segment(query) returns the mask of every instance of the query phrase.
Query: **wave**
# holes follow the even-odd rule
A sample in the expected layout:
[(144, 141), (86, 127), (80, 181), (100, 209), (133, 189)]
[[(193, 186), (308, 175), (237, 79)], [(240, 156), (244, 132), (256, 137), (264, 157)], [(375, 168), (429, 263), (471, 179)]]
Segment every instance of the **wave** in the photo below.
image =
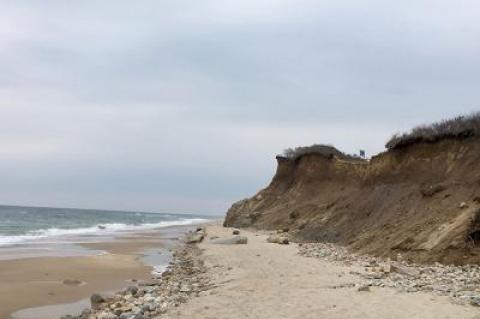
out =
[(195, 218), (190, 219), (183, 219), (172, 221), (163, 221), (156, 223), (149, 223), (137, 225), (116, 223), (102, 224), (98, 224), (90, 227), (66, 229), (56, 228), (42, 229), (29, 232), (23, 235), (5, 236), (0, 236), (0, 246), (14, 245), (16, 244), (32, 242), (42, 239), (54, 237), (62, 237), (88, 235), (112, 235), (119, 232), (130, 232), (156, 229), (174, 226), (182, 226), (200, 224), (206, 222), (208, 219)]

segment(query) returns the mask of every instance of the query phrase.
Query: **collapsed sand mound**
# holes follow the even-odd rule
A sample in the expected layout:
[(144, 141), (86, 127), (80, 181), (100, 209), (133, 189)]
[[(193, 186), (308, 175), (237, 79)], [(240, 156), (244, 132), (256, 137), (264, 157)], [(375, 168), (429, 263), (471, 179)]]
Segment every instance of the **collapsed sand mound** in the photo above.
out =
[(277, 171), (270, 185), (251, 198), (235, 203), (229, 210), (225, 219), (225, 226), (266, 228), (270, 229), (289, 228), (293, 236), (299, 241), (326, 241), (340, 243), (362, 253), (394, 257), (399, 253), (413, 261), (426, 262), (438, 261), (448, 263), (480, 263), (480, 138), (475, 135), (463, 138), (453, 138), (432, 142), (420, 142), (392, 149), (375, 157), (370, 162), (317, 154), (304, 154), (296, 158), (277, 157), (278, 165)]

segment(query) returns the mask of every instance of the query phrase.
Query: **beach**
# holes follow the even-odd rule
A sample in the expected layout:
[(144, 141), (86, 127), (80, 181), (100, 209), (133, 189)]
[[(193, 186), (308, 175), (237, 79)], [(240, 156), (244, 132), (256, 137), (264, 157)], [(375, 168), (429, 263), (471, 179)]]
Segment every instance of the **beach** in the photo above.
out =
[[(247, 230), (241, 229), (239, 236), (232, 236), (234, 229), (223, 227), (218, 223), (208, 225), (200, 231), (204, 238), (201, 243), (193, 243), (180, 247), (166, 273), (147, 286), (141, 284), (125, 289), (95, 305), (95, 309), (72, 318), (167, 318), (172, 319), (201, 318), (207, 319), (216, 318), (229, 319), (252, 318), (330, 318), (334, 319), (347, 318), (451, 318), (480, 318), (479, 308), (436, 291), (406, 290), (403, 286), (389, 287), (385, 284), (393, 277), (400, 277), (410, 282), (419, 280), (395, 269), (381, 277), (372, 276), (374, 269), (372, 261), (380, 260), (372, 257), (351, 255), (340, 247), (320, 243), (307, 245), (291, 243), (287, 245), (268, 242), (267, 239), (273, 232)], [(314, 252), (329, 250), (334, 253), (325, 257)], [(231, 242), (244, 242), (245, 237), (248, 244), (231, 244)], [(194, 233), (191, 238), (198, 239)], [(370, 266), (364, 267), (365, 261)], [(411, 266), (410, 271), (417, 269)]]
[[(1, 299), (2, 318), (6, 318), (23, 319), (55, 319), (70, 313), (71, 319), (134, 318), (168, 318), (172, 319), (201, 318), (239, 319), (244, 318), (400, 318), (480, 318), (479, 308), (441, 291), (421, 289), (411, 290), (421, 278), (398, 270), (385, 271), (385, 264), (375, 257), (355, 255), (341, 247), (324, 243), (300, 244), (281, 244), (269, 242), (266, 238), (289, 237), (286, 233), (227, 228), (216, 221), (196, 227), (184, 227), (165, 236), (165, 231), (152, 231), (107, 242), (85, 244), (89, 249), (104, 250), (109, 253), (93, 256), (36, 258), (0, 261)], [(142, 252), (166, 248), (166, 236), (172, 240), (167, 246), (173, 251), (169, 265), (162, 274), (152, 275), (152, 266), (144, 263)], [(172, 235), (179, 236), (188, 231), (193, 239), (191, 244), (180, 244)], [(441, 269), (448, 269), (463, 282), (461, 269), (437, 265)], [(90, 310), (89, 298), (93, 293), (97, 301)], [(247, 240), (247, 244), (230, 244), (241, 238)], [(428, 267), (407, 267), (411, 273)], [(437, 279), (447, 275), (434, 274), (427, 278)], [(453, 282), (460, 292), (464, 289)]]
[(38, 319), (57, 318), (65, 314), (79, 312), (90, 305), (88, 299), (91, 294), (98, 292), (114, 292), (137, 281), (150, 279), (155, 266), (160, 267), (159, 271), (169, 264), (170, 256), (170, 250), (178, 245), (178, 237), (193, 226), (179, 226), (133, 233), (99, 241), (89, 241), (74, 245), (81, 247), (81, 253), (77, 256), (58, 256), (18, 258), (11, 256), (5, 260), (0, 260), (0, 318), (7, 319), (13, 314), (12, 318), (19, 319)]
[[(343, 265), (338, 263), (299, 255), (299, 248), (297, 244), (283, 245), (267, 243), (267, 233), (241, 230), (241, 235), (248, 237), (248, 245), (213, 245), (207, 240), (198, 246), (203, 252), (202, 257), (215, 285), (214, 289), (200, 293), (200, 297), (191, 300), (168, 314), (165, 318), (175, 319), (194, 318), (222, 318), (226, 319), (253, 318), (330, 318), (334, 319), (354, 318), (480, 318), (480, 311), (474, 306), (454, 304), (450, 298), (422, 292), (412, 293), (403, 293), (391, 288), (371, 287), (366, 291), (359, 291), (366, 281), (356, 274), (364, 272), (363, 267)], [(216, 225), (207, 227), (208, 237), (224, 237), (231, 236), (232, 229)]]

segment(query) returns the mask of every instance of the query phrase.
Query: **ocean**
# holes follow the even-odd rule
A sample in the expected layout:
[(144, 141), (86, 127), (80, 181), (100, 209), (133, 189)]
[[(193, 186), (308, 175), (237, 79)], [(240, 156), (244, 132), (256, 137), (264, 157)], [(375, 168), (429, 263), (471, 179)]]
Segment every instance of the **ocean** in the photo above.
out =
[(58, 243), (67, 242), (74, 238), (78, 241), (82, 239), (89, 240), (96, 237), (117, 236), (122, 234), (164, 228), (172, 226), (181, 226), (197, 224), (206, 221), (208, 217), (191, 214), (165, 214), (159, 213), (137, 212), (60, 208), (5, 206), (0, 206), (0, 247), (18, 246), (24, 244), (47, 243)]

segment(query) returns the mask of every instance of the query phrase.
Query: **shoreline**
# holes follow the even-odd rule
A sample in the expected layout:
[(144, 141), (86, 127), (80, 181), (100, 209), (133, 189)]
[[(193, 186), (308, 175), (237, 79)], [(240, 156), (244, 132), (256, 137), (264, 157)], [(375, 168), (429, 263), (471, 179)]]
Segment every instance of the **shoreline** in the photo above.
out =
[[(217, 222), (201, 225), (207, 230), (203, 242), (178, 246), (166, 271), (161, 275), (128, 283), (112, 294), (95, 294), (93, 307), (79, 315), (71, 314), (64, 319), (134, 319), (167, 318), (171, 319), (212, 318), (232, 319), (249, 318), (296, 318), (300, 319), (329, 318), (333, 319), (354, 318), (416, 318), (420, 319), (447, 318), (480, 319), (480, 309), (466, 303), (460, 304), (448, 295), (420, 289), (415, 290), (403, 289), (423, 277), (413, 278), (396, 270), (385, 272), (385, 264), (376, 264), (381, 259), (348, 253), (344, 248), (325, 243), (282, 245), (266, 241), (271, 232), (240, 229), (240, 235), (249, 239), (245, 245), (215, 244), (213, 238), (232, 238), (233, 228), (225, 228)], [(399, 276), (403, 278), (398, 287), (381, 284)], [(459, 269), (452, 269), (453, 273), (457, 273)], [(380, 273), (382, 278), (376, 276)]]
[(13, 318), (52, 319), (50, 317), (35, 316), (31, 313), (43, 307), (54, 307), (78, 303), (82, 300), (89, 298), (92, 293), (99, 292), (116, 291), (129, 285), (132, 281), (147, 280), (151, 278), (156, 266), (168, 265), (169, 259), (169, 252), (177, 243), (179, 236), (194, 226), (189, 225), (158, 229), (135, 233), (117, 237), (104, 241), (81, 243), (74, 244), (84, 250), (98, 253), (73, 256), (49, 256), (23, 257), (0, 260), (0, 319), (10, 319), (13, 314), (19, 316)]

